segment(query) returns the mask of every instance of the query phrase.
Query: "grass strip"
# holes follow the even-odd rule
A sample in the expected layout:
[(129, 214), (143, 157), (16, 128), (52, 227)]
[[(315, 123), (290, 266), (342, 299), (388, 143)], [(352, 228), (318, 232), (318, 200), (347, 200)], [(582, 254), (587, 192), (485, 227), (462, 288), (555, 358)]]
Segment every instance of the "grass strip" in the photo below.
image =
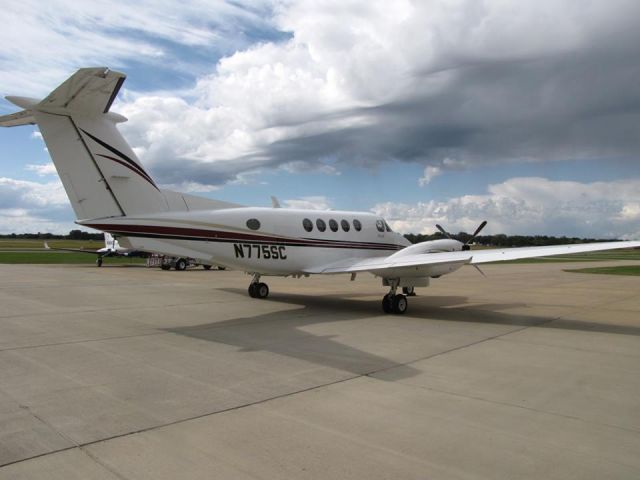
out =
[(579, 269), (565, 269), (564, 272), (579, 273), (600, 274), (617, 275), (640, 276), (640, 265), (626, 265), (624, 266), (600, 267), (585, 268)]

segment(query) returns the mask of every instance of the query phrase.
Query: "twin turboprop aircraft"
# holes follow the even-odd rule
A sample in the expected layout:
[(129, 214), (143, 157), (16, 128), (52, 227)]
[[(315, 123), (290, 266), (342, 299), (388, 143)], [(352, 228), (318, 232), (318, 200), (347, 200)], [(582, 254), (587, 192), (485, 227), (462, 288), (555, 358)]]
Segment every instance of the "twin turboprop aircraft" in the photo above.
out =
[(250, 297), (266, 298), (270, 289), (260, 278), (271, 275), (300, 277), (315, 274), (355, 274), (367, 272), (379, 277), (389, 290), (381, 304), (386, 313), (405, 313), (408, 305), (406, 296), (397, 290), (411, 291), (415, 287), (427, 286), (430, 280), (455, 271), (463, 266), (515, 259), (640, 246), (640, 242), (619, 242), (506, 249), (470, 250), (467, 245), (450, 238), (411, 245), (402, 235), (393, 231), (383, 218), (367, 212), (333, 211), (248, 207), (179, 193), (159, 188), (143, 167), (115, 125), (127, 119), (109, 110), (125, 78), (124, 74), (104, 68), (85, 68), (78, 71), (42, 100), (20, 97), (6, 97), (10, 101), (24, 110), (0, 117), (0, 126), (38, 125), (80, 225), (93, 228), (119, 236), (122, 247), (180, 257), (207, 259), (213, 263), (244, 271), (253, 275), (249, 288)]

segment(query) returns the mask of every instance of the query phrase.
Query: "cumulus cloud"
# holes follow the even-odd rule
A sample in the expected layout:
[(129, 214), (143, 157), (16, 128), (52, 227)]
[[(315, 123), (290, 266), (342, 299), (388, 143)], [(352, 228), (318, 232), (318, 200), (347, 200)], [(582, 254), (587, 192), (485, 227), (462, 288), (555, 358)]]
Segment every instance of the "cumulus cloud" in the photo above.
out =
[(587, 3), (571, 1), (506, 2), (495, 0), (438, 0), (419, 2), (301, 1), (281, 3), (273, 22), (278, 29), (293, 33), (289, 41), (260, 43), (220, 60), (212, 74), (201, 76), (188, 100), (173, 96), (132, 96), (122, 110), (132, 121), (123, 128), (160, 178), (169, 175), (178, 158), (182, 180), (224, 183), (240, 172), (293, 164), (331, 173), (340, 170), (342, 164), (371, 166), (390, 159), (425, 164), (421, 185), (454, 166), (445, 164), (449, 158), (471, 168), (485, 163), (614, 157), (632, 159), (640, 152), (640, 91), (637, 87), (640, 64), (629, 60), (640, 54), (640, 31), (633, 20), (640, 16), (640, 3), (629, 0)]
[(640, 179), (603, 182), (582, 183), (570, 181), (553, 181), (543, 178), (512, 178), (502, 183), (490, 185), (486, 194), (461, 196), (447, 200), (410, 204), (388, 202), (375, 205), (372, 210), (377, 214), (385, 217), (395, 229), (404, 233), (435, 233), (435, 223), (443, 225), (449, 232), (463, 231), (472, 232), (482, 220), (489, 220), (485, 233), (565, 235), (598, 238), (631, 238), (637, 230), (640, 219), (640, 205), (637, 198), (640, 187)]
[(78, 227), (68, 220), (74, 216), (60, 180), (43, 183), (0, 177), (0, 233), (20, 233), (41, 231), (42, 232), (67, 233), (74, 228)]
[(39, 176), (56, 175), (57, 172), (53, 163), (51, 162), (45, 164), (26, 164), (26, 170), (35, 172)]
[(327, 197), (323, 196), (308, 196), (295, 199), (290, 199), (284, 200), (284, 204), (287, 208), (300, 209), (325, 210), (331, 210), (331, 202)]

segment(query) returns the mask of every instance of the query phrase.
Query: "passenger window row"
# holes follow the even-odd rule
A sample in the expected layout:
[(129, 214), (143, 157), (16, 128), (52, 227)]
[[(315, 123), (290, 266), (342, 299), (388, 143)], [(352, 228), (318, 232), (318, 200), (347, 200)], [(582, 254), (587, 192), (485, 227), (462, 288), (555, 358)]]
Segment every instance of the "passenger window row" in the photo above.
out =
[[(379, 232), (393, 232), (386, 221), (382, 220), (376, 220), (376, 227)], [(252, 230), (259, 230), (261, 225), (258, 219), (252, 218), (246, 221), (247, 227)], [(313, 231), (314, 226), (312, 221), (308, 218), (304, 218), (302, 222), (303, 228), (308, 232)], [(321, 232), (325, 232), (327, 228), (327, 225), (324, 220), (320, 218), (316, 220), (316, 228)], [(338, 222), (334, 219), (330, 219), (328, 222), (329, 229), (333, 232), (337, 232), (339, 228)], [(345, 219), (343, 219), (339, 222), (341, 227), (344, 232), (348, 232), (351, 227), (350, 223)], [(358, 219), (354, 219), (352, 223), (355, 230), (359, 232), (362, 228), (362, 224)]]
[[(309, 218), (304, 218), (302, 223), (304, 228), (307, 232), (311, 232), (314, 227), (313, 223)], [(322, 219), (316, 219), (316, 227), (318, 231), (322, 232), (326, 231), (327, 227), (326, 222)], [(329, 229), (333, 232), (337, 232), (339, 228), (338, 222), (334, 219), (330, 219), (328, 222)], [(340, 222), (340, 226), (343, 231), (347, 232), (351, 229), (351, 225), (347, 220), (343, 219)], [(357, 231), (361, 231), (362, 225), (360, 221), (354, 218), (353, 222), (353, 228)]]

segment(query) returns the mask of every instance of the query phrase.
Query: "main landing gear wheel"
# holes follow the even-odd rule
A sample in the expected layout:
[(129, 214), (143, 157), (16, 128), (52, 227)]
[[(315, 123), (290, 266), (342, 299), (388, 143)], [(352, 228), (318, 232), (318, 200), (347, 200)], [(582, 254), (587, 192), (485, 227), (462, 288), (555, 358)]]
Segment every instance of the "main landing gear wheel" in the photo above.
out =
[(205, 270), (209, 270), (211, 269), (211, 265), (205, 265), (207, 264), (203, 265), (203, 267)]
[(175, 270), (180, 271), (184, 271), (187, 267), (187, 261), (184, 259), (181, 258), (177, 260), (175, 264)]
[(103, 260), (100, 256), (96, 261), (96, 263), (97, 267), (101, 267), (103, 263)]
[(258, 283), (251, 283), (248, 289), (249, 295), (253, 298), (258, 298), (262, 299), (267, 297), (269, 293), (269, 289), (267, 284), (260, 282)]
[(383, 297), (382, 304), (383, 311), (386, 313), (405, 314), (408, 308), (408, 302), (406, 296), (401, 294), (395, 294), (389, 293)]
[(393, 301), (393, 312), (397, 314), (404, 314), (407, 310), (408, 306), (408, 302), (406, 296), (401, 294), (399, 294), (394, 296)]

